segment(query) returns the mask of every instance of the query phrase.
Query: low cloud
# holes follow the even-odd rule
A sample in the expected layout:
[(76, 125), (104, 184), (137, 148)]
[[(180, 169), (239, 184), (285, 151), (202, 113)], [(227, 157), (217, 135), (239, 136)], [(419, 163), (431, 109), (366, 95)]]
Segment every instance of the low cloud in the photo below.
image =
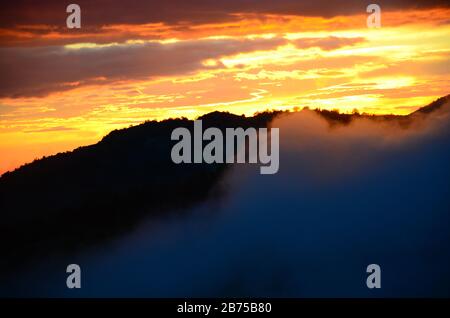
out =
[(50, 132), (66, 131), (70, 131), (77, 130), (76, 128), (60, 126), (55, 126), (57, 127), (42, 128), (44, 129), (27, 130), (23, 132), (28, 133), (33, 133)]
[(365, 39), (361, 37), (350, 38), (346, 38), (330, 36), (325, 38), (304, 38), (291, 41), (296, 45), (296, 47), (300, 49), (304, 49), (314, 47), (318, 47), (322, 49), (327, 51), (336, 49), (347, 46), (351, 46), (357, 44), (365, 42)]

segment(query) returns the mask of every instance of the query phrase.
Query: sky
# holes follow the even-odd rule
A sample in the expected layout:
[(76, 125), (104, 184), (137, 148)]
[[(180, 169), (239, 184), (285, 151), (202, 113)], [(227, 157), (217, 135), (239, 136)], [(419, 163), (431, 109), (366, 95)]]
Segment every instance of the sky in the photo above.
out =
[(350, 112), (354, 110), (374, 114), (407, 114), (450, 92), (450, 5), (445, 1), (411, 1), (407, 0), (377, 1), (381, 8), (381, 28), (367, 28), (367, 1), (234, 0), (150, 1), (126, 0), (75, 1), (81, 8), (81, 29), (68, 29), (66, 23), (68, 2), (44, 0), (37, 3), (33, 1), (10, 1), (2, 5), (0, 23), (0, 174), (38, 158), (97, 142), (110, 131), (150, 120), (182, 116), (192, 118), (211, 111), (218, 110), (248, 115), (269, 109), (320, 108)]

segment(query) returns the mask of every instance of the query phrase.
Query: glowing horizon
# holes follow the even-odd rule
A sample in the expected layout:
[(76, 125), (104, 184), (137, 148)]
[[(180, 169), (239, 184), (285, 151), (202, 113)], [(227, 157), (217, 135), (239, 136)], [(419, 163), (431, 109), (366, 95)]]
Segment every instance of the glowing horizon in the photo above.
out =
[(190, 23), (152, 22), (110, 23), (70, 32), (52, 24), (41, 23), (0, 26), (1, 67), (3, 75), (0, 97), (0, 174), (40, 157), (94, 143), (112, 130), (138, 124), (146, 120), (159, 120), (176, 117), (194, 118), (215, 110), (251, 115), (258, 111), (309, 107), (350, 112), (357, 108), (360, 113), (405, 115), (449, 93), (450, 9), (444, 7), (382, 11), (382, 28), (367, 29), (365, 12), (324, 16), (254, 12), (235, 12), (226, 19)]

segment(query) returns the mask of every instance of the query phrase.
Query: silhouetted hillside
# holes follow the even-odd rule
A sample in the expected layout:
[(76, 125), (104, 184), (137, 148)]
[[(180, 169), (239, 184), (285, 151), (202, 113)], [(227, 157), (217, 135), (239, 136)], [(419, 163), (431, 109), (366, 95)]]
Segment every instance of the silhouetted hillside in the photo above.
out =
[(353, 119), (358, 118), (363, 118), (380, 121), (381, 120), (396, 120), (400, 122), (400, 124), (406, 127), (410, 124), (414, 116), (421, 114), (427, 114), (437, 110), (441, 108), (445, 103), (450, 101), (450, 95), (447, 95), (438, 99), (430, 104), (426, 106), (421, 108), (414, 112), (406, 116), (402, 115), (377, 115), (361, 114), (357, 112), (350, 114), (341, 113), (335, 110), (330, 110), (314, 109), (315, 112), (320, 115), (328, 121), (331, 126), (338, 124), (342, 124), (346, 125), (350, 123)]
[[(2, 254), (0, 267), (10, 266), (42, 251), (48, 252), (57, 249), (67, 249), (96, 242), (125, 231), (136, 224), (142, 217), (187, 207), (206, 199), (216, 192), (222, 175), (227, 168), (228, 164), (173, 164), (170, 155), (175, 141), (171, 141), (171, 133), (175, 128), (184, 127), (193, 130), (193, 121), (183, 118), (165, 120), (160, 122), (150, 121), (137, 126), (113, 131), (96, 144), (36, 160), (0, 177), (0, 250)], [(248, 117), (219, 112), (212, 112), (201, 117), (204, 129), (214, 126), (223, 130), (228, 127), (263, 127), (282, 112), (267, 112)], [(438, 109), (450, 99), (450, 95), (440, 99), (408, 116), (377, 116), (361, 114), (341, 114), (335, 111), (315, 110), (332, 125), (349, 123), (358, 116), (375, 120), (397, 120), (407, 126), (416, 114), (427, 114)]]
[(448, 95), (438, 99), (427, 106), (421, 108), (411, 114), (410, 116), (418, 113), (427, 114), (437, 110), (441, 108), (445, 103), (450, 101), (450, 95)]
[[(192, 131), (193, 125), (192, 121), (185, 119), (170, 119), (159, 122), (149, 121), (137, 126), (113, 131), (96, 144), (41, 159), (4, 174), (0, 179), (0, 245), (3, 265), (12, 260), (52, 248), (65, 248), (89, 243), (125, 230), (134, 224), (141, 216), (156, 214), (162, 211), (184, 207), (207, 198), (227, 166), (223, 164), (174, 164), (170, 156), (172, 147), (177, 141), (171, 141), (171, 132), (178, 127), (186, 127)], [(265, 127), (278, 112), (259, 114), (253, 117), (238, 116), (228, 113), (214, 112), (201, 117), (204, 129), (213, 126), (223, 129), (227, 127)]]

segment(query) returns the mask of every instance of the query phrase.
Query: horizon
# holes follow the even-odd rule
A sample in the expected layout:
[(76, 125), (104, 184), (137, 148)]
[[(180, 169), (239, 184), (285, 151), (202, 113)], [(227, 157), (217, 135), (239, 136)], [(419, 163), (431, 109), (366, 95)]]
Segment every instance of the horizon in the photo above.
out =
[(95, 143), (110, 131), (138, 124), (144, 121), (181, 117), (192, 119), (215, 110), (248, 115), (268, 109), (283, 110), (305, 107), (335, 110), (346, 113), (356, 110), (361, 113), (406, 115), (449, 93), (449, 63), (450, 8), (445, 1), (378, 1), (381, 8), (381, 27), (369, 28), (366, 4), (356, 1), (341, 3), (319, 1), (309, 5), (290, 0), (276, 2), (247, 0), (243, 1), (186, 4), (178, 1), (163, 5), (153, 1), (135, 1), (131, 7), (112, 0), (99, 5), (79, 0), (81, 11), (81, 27), (70, 29), (66, 26), (67, 13), (65, 5), (47, 1), (36, 4), (26, 1), (5, 5), (0, 23), (0, 68), (2, 72), (0, 91), (0, 173), (12, 170), (37, 158)]
[[(199, 120), (202, 116), (217, 112), (222, 113), (226, 113), (237, 116), (254, 117), (261, 113), (270, 113), (280, 111), (289, 113), (293, 113), (305, 111), (312, 111), (322, 113), (320, 112), (327, 111), (334, 112), (340, 115), (345, 115), (372, 116), (379, 117), (386, 116), (407, 117), (413, 114), (417, 111), (429, 105), (424, 105), (409, 113), (397, 115), (393, 114), (379, 114), (359, 113), (357, 109), (351, 110), (353, 111), (342, 112), (338, 109), (326, 109), (316, 108), (312, 109), (306, 106), (300, 109), (297, 106), (290, 109), (283, 110), (271, 109), (265, 109), (265, 110), (256, 112), (250, 115), (233, 113), (228, 111), (223, 111), (217, 110), (202, 114), (195, 117), (172, 117), (159, 119), (148, 119), (127, 127), (117, 128), (108, 132), (104, 135), (99, 138), (101, 139), (89, 144), (74, 146), (76, 147), (63, 151), (59, 151), (55, 153), (50, 153), (37, 158), (35, 158), (12, 169), (4, 171), (0, 170), (0, 179), (4, 174), (13, 172), (23, 167), (36, 161), (62, 153), (72, 152), (79, 148), (98, 144), (101, 140), (117, 130), (132, 128), (152, 121), (161, 122), (168, 120), (180, 120), (185, 119), (193, 121)], [(450, 95), (443, 96), (440, 98), (446, 98), (450, 96)], [(434, 102), (439, 99), (432, 101)]]

